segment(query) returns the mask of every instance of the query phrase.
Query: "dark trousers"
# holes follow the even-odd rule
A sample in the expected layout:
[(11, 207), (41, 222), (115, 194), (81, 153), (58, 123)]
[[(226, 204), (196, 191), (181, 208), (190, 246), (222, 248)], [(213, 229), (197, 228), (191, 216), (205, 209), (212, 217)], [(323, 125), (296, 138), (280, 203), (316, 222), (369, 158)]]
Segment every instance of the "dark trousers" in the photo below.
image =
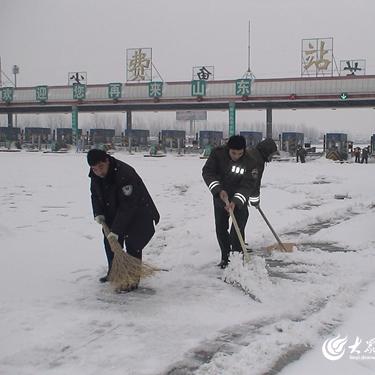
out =
[[(236, 232), (232, 224), (231, 228), (230, 233), (228, 232), (229, 228), (229, 214), (224, 208), (224, 203), (218, 199), (214, 199), (214, 210), (215, 220), (216, 234), (217, 238), (221, 251), (222, 260), (227, 260), (229, 256), (230, 251), (242, 251), (242, 249)], [(235, 207), (234, 214), (238, 224), (241, 233), (244, 240), (244, 230), (249, 216), (247, 204), (241, 208)]]
[[(111, 266), (114, 255), (113, 251), (111, 249), (109, 242), (105, 236), (104, 238), (104, 245), (107, 259), (108, 263), (108, 273), (110, 270)], [(128, 254), (141, 260), (142, 258), (142, 250), (144, 249), (135, 249), (130, 246), (126, 246), (126, 250)], [(126, 245), (126, 241), (124, 235), (122, 234), (123, 235), (119, 235), (118, 241), (123, 248), (124, 246), (124, 239)]]

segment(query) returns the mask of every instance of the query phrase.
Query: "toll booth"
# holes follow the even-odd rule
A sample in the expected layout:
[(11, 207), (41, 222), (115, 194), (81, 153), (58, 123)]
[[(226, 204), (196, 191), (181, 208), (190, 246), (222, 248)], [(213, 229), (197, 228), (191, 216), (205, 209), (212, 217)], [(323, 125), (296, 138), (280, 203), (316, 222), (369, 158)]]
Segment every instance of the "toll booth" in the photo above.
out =
[(206, 130), (204, 131), (200, 131), (199, 134), (199, 148), (204, 149), (208, 146), (215, 147), (220, 146), (223, 139), (223, 132), (221, 131), (210, 131)]
[(246, 147), (249, 148), (255, 148), (256, 145), (262, 141), (263, 136), (262, 132), (248, 131), (242, 131), (241, 130), (240, 135), (244, 137), (246, 141)]
[[(61, 144), (72, 145), (73, 143), (73, 132), (72, 128), (57, 128), (56, 131), (56, 139), (57, 143)], [(82, 129), (78, 129), (78, 137), (79, 139), (82, 135)]]
[(184, 148), (185, 146), (185, 142), (186, 132), (181, 130), (162, 130), (161, 133), (161, 142), (163, 147), (176, 148)]
[(0, 142), (10, 142), (19, 140), (21, 132), (20, 133), (20, 128), (8, 127), (0, 127)]
[(32, 143), (32, 144), (37, 143), (48, 143), (51, 139), (51, 129), (49, 128), (37, 127), (25, 127), (24, 136), (24, 138), (25, 142)]
[(90, 129), (90, 138), (91, 144), (112, 144), (114, 136), (115, 136), (115, 130), (113, 129)]
[(303, 147), (304, 145), (304, 133), (294, 132), (283, 132), (281, 136), (281, 150), (284, 151), (288, 152), (291, 156), (295, 156), (296, 155), (296, 151), (298, 147), (299, 146)]
[[(149, 130), (135, 129), (125, 129), (125, 141), (126, 145), (130, 145), (128, 144), (131, 143), (131, 146), (147, 146), (150, 135), (150, 131)], [(131, 142), (128, 141), (130, 140)]]
[(325, 136), (325, 146), (326, 156), (328, 159), (329, 155), (335, 156), (333, 155), (338, 154), (339, 160), (347, 160), (348, 156), (348, 147), (347, 134), (341, 133), (327, 133)]

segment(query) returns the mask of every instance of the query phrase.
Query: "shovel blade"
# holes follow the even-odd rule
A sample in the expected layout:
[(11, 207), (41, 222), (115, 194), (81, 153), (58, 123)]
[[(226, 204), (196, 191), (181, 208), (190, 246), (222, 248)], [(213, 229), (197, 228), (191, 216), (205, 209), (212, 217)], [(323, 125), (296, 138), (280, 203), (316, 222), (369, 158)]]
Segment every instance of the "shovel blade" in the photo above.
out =
[(268, 252), (274, 251), (289, 252), (293, 252), (297, 247), (295, 243), (282, 243), (283, 246), (282, 247), (279, 243), (275, 243), (275, 244), (269, 246), (265, 248)]

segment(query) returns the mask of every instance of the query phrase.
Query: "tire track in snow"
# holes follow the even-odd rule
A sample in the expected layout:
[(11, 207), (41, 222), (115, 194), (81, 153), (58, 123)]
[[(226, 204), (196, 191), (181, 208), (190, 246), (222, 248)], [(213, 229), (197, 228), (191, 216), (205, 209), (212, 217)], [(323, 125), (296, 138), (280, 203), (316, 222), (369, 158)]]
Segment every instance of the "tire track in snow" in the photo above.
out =
[[(285, 314), (272, 318), (248, 322), (224, 329), (213, 339), (204, 341), (199, 345), (188, 352), (183, 359), (173, 364), (159, 375), (187, 375), (196, 373), (203, 366), (211, 364), (218, 355), (231, 356), (247, 347), (252, 343), (264, 341), (264, 330), (273, 328), (278, 330), (277, 323), (283, 320), (288, 320), (293, 323), (300, 324), (310, 319), (314, 322), (314, 316), (320, 314), (325, 308), (328, 302), (338, 298), (340, 291), (317, 300), (312, 299), (305, 309), (295, 314)], [(317, 272), (315, 264), (304, 263), (293, 261), (274, 260), (270, 257), (266, 257), (268, 273), (271, 279), (286, 279), (299, 281), (303, 284), (310, 281), (303, 281), (303, 275), (307, 276), (311, 273)], [(297, 360), (306, 352), (311, 349), (311, 345), (306, 342), (291, 343), (287, 349), (280, 355), (272, 359), (266, 372), (262, 372), (262, 375), (275, 375), (292, 362)], [(284, 233), (292, 236), (303, 234), (312, 235), (323, 229), (329, 228), (351, 219), (355, 215), (360, 213), (352, 212), (349, 207), (345, 212), (331, 220), (324, 220), (313, 223), (300, 231)], [(329, 253), (349, 252), (332, 243), (324, 243), (304, 242), (300, 251), (307, 252), (313, 248)], [(321, 335), (330, 333), (341, 323), (340, 319), (333, 318), (331, 322), (324, 322), (316, 333)], [(326, 275), (320, 275), (328, 280), (335, 277), (334, 273)], [(300, 271), (300, 266), (304, 266), (304, 270)], [(350, 215), (344, 215), (350, 211)]]

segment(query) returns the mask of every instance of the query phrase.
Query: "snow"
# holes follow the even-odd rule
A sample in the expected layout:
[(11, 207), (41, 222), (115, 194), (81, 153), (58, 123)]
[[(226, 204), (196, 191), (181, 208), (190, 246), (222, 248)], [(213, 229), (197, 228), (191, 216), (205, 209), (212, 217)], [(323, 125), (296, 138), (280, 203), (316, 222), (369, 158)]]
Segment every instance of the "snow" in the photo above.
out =
[[(170, 153), (166, 158), (144, 158), (142, 154), (114, 153), (116, 157), (134, 166), (145, 182), (161, 214), (156, 234), (144, 252), (144, 260), (168, 270), (142, 281), (140, 290), (124, 295), (114, 294), (109, 286), (97, 282), (107, 269), (100, 228), (93, 220), (90, 200), (88, 170), (84, 154), (0, 153), (1, 175), (0, 184), (0, 261), (3, 266), (0, 275), (0, 374), (35, 375), (54, 374), (112, 374), (252, 374), (279, 373), (283, 375), (306, 374), (371, 374), (375, 372), (375, 359), (351, 360), (348, 353), (340, 360), (330, 361), (323, 357), (321, 348), (326, 339), (347, 335), (351, 346), (358, 335), (363, 341), (360, 350), (366, 349), (365, 341), (375, 337), (373, 322), (375, 306), (375, 274), (373, 225), (375, 218), (374, 180), (375, 164), (336, 163), (322, 158), (302, 164), (291, 162), (273, 162), (266, 166), (262, 185), (261, 206), (276, 231), (285, 242), (296, 242), (298, 250), (291, 253), (264, 254), (262, 248), (276, 241), (258, 212), (252, 207), (246, 230), (246, 240), (254, 250), (249, 265), (234, 255), (229, 268), (223, 271), (216, 267), (220, 257), (214, 229), (212, 199), (200, 176), (204, 161), (195, 155), (178, 156)], [(336, 194), (347, 195), (346, 199), (335, 199)], [(241, 287), (231, 285), (230, 281), (240, 283)]]

